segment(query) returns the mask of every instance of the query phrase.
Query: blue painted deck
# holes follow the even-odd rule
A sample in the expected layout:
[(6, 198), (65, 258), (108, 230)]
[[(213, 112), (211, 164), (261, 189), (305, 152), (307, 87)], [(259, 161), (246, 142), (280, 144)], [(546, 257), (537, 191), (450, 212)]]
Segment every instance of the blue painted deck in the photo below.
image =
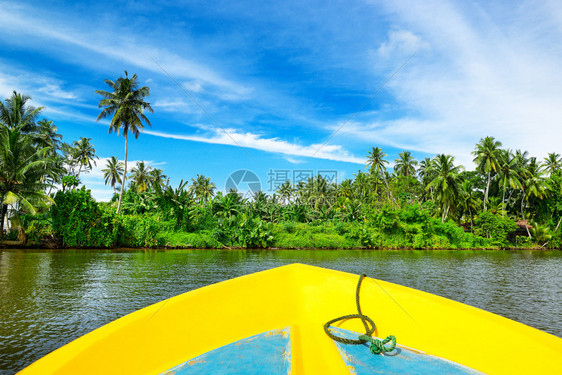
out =
[[(374, 355), (370, 352), (368, 344), (354, 345), (348, 345), (337, 342), (335, 342), (338, 349), (351, 374), (361, 375), (366, 374), (441, 374), (445, 375), (452, 374), (479, 374), (481, 373), (458, 364), (433, 356), (421, 353), (408, 349), (398, 347), (391, 352), (379, 355)], [(331, 327), (333, 333), (339, 336), (352, 339), (356, 339), (361, 334), (339, 328)]]
[[(186, 375), (209, 374), (241, 375), (258, 374), (290, 374), (291, 363), (290, 328), (265, 332), (221, 347), (184, 362), (160, 375)], [(372, 355), (367, 344), (357, 345), (350, 345), (334, 342), (337, 347), (344, 362), (352, 375), (381, 374), (480, 374), (476, 371), (461, 365), (436, 357), (405, 348), (398, 347), (391, 352), (380, 355)], [(355, 339), (361, 334), (339, 328), (331, 327), (334, 334), (342, 337)]]
[(290, 327), (263, 333), (226, 345), (191, 359), (163, 373), (162, 375), (170, 375), (223, 374), (227, 375), (272, 374), (289, 374), (291, 363), (290, 338)]

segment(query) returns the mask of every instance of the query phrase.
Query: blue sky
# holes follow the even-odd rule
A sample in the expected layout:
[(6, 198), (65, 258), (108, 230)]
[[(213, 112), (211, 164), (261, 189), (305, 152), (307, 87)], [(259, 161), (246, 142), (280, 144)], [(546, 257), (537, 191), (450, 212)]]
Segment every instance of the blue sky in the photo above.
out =
[[(174, 186), (199, 174), (209, 175), (221, 191), (230, 173), (240, 169), (250, 169), (258, 175), (266, 192), (269, 170), (335, 170), (340, 181), (363, 169), (366, 153), (373, 147), (382, 147), (392, 162), (402, 150), (410, 150), (417, 160), (440, 153), (451, 154), (468, 169), (474, 169), (470, 153), (481, 137), (494, 136), (508, 148), (525, 150), (542, 159), (550, 152), (561, 153), (562, 119), (562, 4), (558, 1), (422, 1), (239, 1), (98, 1), (92, 4), (66, 1), (0, 2), (0, 99), (8, 98), (13, 90), (32, 96), (34, 105), (46, 107), (42, 115), (55, 122), (67, 143), (84, 136), (91, 138), (100, 159), (96, 168), (82, 179), (96, 198), (107, 200), (112, 190), (104, 185), (100, 170), (109, 156), (124, 157), (124, 137), (108, 133), (108, 122), (96, 122), (99, 98), (93, 91), (106, 88), (104, 79), (117, 79), (125, 71), (138, 74), (141, 83), (151, 88), (151, 127), (129, 144), (129, 161), (145, 161), (165, 171)], [(194, 103), (175, 82), (179, 83), (199, 104)]]

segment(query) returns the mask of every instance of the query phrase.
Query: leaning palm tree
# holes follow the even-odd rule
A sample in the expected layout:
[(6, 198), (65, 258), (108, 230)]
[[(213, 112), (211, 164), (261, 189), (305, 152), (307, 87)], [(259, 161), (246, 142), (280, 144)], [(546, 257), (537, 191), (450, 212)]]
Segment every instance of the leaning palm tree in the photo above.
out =
[(97, 89), (95, 93), (100, 95), (104, 98), (98, 103), (100, 108), (104, 107), (103, 111), (98, 115), (97, 120), (113, 115), (109, 129), (109, 133), (115, 131), (118, 135), (121, 128), (125, 141), (125, 150), (124, 169), (118, 204), (117, 214), (120, 210), (126, 180), (127, 168), (128, 140), (128, 135), (130, 131), (137, 139), (145, 124), (151, 126), (150, 122), (144, 113), (145, 111), (154, 112), (149, 103), (144, 101), (145, 97), (150, 95), (150, 91), (147, 86), (139, 87), (138, 78), (136, 74), (129, 78), (126, 70), (125, 77), (118, 78), (115, 82), (108, 79), (104, 82), (114, 91), (110, 92)]
[(497, 172), (501, 155), (501, 142), (497, 141), (492, 137), (488, 136), (480, 140), (480, 142), (476, 145), (476, 149), (471, 153), (475, 156), (474, 161), (477, 165), (477, 171), (487, 174), (487, 182), (483, 204), (485, 212), (487, 209), (487, 204), (492, 172)]
[(82, 168), (86, 167), (86, 170), (92, 170), (92, 164), (97, 165), (95, 159), (98, 159), (94, 146), (90, 142), (92, 138), (81, 137), (78, 141), (74, 141), (71, 153), (72, 158), (78, 163), (79, 167), (77, 177), (79, 177)]
[(544, 168), (549, 172), (550, 176), (551, 176), (562, 167), (562, 159), (560, 155), (556, 153), (549, 153), (547, 158), (543, 159), (546, 161), (543, 164)]
[(123, 172), (123, 163), (119, 162), (115, 156), (113, 156), (107, 160), (107, 165), (106, 163), (107, 168), (101, 170), (104, 174), (105, 183), (107, 186), (108, 182), (113, 189), (115, 193), (115, 187), (117, 184), (121, 184), (122, 180), (121, 181), (121, 176)]
[(459, 194), (460, 184), (459, 174), (462, 170), (462, 166), (454, 166), (454, 157), (449, 155), (440, 154), (435, 157), (434, 165), (436, 176), (428, 185), (426, 188), (427, 190), (432, 189), (438, 200), (438, 203), (441, 208), (441, 221), (443, 222), (447, 217), (451, 208), (455, 205), (456, 200)]
[(31, 99), (29, 96), (22, 95), (14, 91), (11, 97), (5, 100), (5, 104), (0, 101), (0, 124), (10, 129), (18, 128), (25, 133), (32, 131), (35, 127), (35, 121), (44, 107), (40, 107), (36, 108), (27, 104), (27, 101)]
[(408, 176), (414, 176), (416, 172), (416, 167), (419, 163), (414, 159), (409, 151), (404, 151), (397, 156), (399, 156), (395, 161), (394, 171), (395, 171), (397, 175)]

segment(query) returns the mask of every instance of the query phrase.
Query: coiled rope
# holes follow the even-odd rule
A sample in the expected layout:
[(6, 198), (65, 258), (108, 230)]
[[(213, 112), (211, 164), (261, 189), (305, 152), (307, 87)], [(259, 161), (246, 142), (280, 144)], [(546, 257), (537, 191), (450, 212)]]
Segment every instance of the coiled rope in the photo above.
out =
[[(341, 343), (354, 345), (361, 344), (368, 342), (370, 343), (370, 351), (374, 354), (380, 354), (384, 352), (389, 352), (395, 349), (396, 345), (396, 340), (394, 336), (390, 335), (383, 340), (371, 337), (371, 336), (375, 330), (375, 324), (371, 318), (362, 314), (360, 303), (360, 289), (362, 281), (366, 276), (365, 274), (361, 274), (356, 289), (356, 304), (358, 313), (346, 315), (333, 319), (324, 324), (324, 329), (327, 335), (332, 339)], [(332, 324), (339, 321), (354, 318), (360, 318), (365, 328), (365, 334), (361, 335), (356, 339), (349, 339), (339, 336), (334, 335), (329, 329)], [(390, 341), (391, 345), (387, 345)]]

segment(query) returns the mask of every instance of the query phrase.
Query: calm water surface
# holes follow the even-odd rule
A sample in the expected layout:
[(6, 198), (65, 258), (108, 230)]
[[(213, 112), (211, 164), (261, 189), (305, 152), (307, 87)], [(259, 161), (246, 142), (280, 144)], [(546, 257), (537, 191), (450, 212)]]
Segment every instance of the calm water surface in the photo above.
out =
[(60, 251), (0, 250), (0, 374), (12, 374), (53, 350), (94, 329), (141, 308), (192, 289), (242, 275), (296, 262), (356, 273), (365, 273), (370, 276), (415, 288), (456, 300), (493, 312), (562, 337), (562, 252), (443, 251), (372, 251), (350, 250), (311, 251), (293, 250), (261, 251), (228, 251), (216, 250), (194, 251), (108, 251), (70, 250)]

